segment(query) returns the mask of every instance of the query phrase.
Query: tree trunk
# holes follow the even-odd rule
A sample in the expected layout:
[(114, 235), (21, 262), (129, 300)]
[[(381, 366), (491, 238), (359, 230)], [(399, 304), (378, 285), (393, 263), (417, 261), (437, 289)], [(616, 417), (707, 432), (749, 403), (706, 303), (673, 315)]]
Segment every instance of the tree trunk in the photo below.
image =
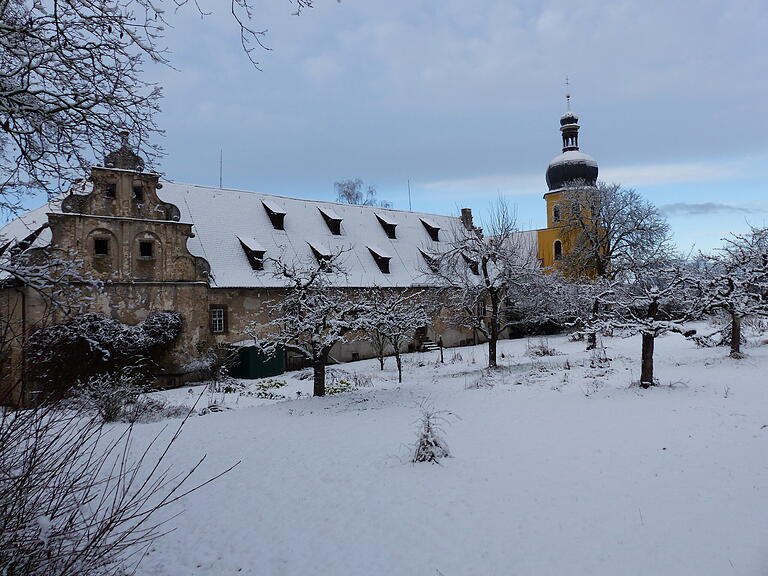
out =
[(640, 384), (642, 388), (648, 388), (653, 385), (654, 371), (653, 357), (654, 353), (655, 337), (653, 334), (642, 333), (642, 354), (641, 373)]
[(489, 368), (493, 368), (497, 367), (497, 352), (498, 330), (498, 324), (497, 320), (498, 316), (498, 302), (492, 297), (491, 302), (492, 312), (490, 320), (490, 331), (488, 343), (488, 349), (489, 357), (488, 364)]
[[(588, 337), (587, 350), (591, 350), (596, 349), (597, 345), (596, 336), (596, 332), (589, 332)], [(599, 311), (599, 300), (595, 299), (593, 303), (592, 312), (591, 318), (594, 320), (597, 316)]]
[(741, 340), (741, 316), (731, 313), (731, 326), (730, 349), (730, 356), (734, 358), (742, 358), (743, 356), (740, 350)]
[(317, 357), (313, 363), (314, 396), (325, 396), (325, 379), (326, 375), (325, 370), (325, 366), (326, 362), (324, 357)]
[(379, 353), (378, 358), (380, 366), (380, 370), (383, 371), (384, 369), (384, 357), (383, 353)]
[(398, 348), (395, 348), (395, 356), (398, 374), (398, 382), (402, 384), (402, 371), (401, 356), (400, 352)]

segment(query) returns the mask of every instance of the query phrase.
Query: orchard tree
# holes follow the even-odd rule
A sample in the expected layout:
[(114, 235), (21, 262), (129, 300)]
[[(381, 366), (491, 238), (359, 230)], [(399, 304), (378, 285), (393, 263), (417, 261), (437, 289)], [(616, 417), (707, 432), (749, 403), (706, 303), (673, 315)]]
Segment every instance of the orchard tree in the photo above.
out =
[(488, 365), (492, 368), (497, 366), (497, 344), (500, 334), (515, 321), (506, 316), (505, 301), (515, 285), (527, 283), (541, 273), (531, 237), (517, 229), (515, 215), (504, 200), (499, 199), (491, 211), (488, 219), (486, 231), (473, 225), (467, 213), (462, 215), (462, 225), (455, 228), (446, 248), (430, 252), (428, 271), (436, 285), (443, 287), (450, 323), (479, 331), (488, 341)]
[(356, 205), (375, 206), (386, 208), (391, 208), (392, 204), (388, 201), (378, 199), (375, 185), (369, 185), (365, 188), (363, 181), (359, 178), (336, 181), (334, 185), (337, 195), (337, 202)]
[[(409, 293), (402, 290), (383, 288), (375, 288), (367, 293), (364, 297), (367, 302), (367, 308), (364, 323), (366, 331), (372, 336), (372, 340), (386, 343), (393, 349), (398, 373), (398, 381), (402, 383), (402, 370), (401, 353), (406, 345), (411, 341), (416, 330), (428, 325), (431, 319), (425, 299), (426, 293), (422, 291)], [(383, 350), (379, 358), (383, 370)]]
[(640, 387), (645, 388), (655, 385), (654, 368), (654, 351), (656, 338), (669, 332), (678, 333), (688, 337), (696, 332), (687, 328), (686, 323), (697, 317), (698, 305), (696, 292), (691, 290), (687, 272), (679, 268), (670, 268), (646, 270), (643, 277), (635, 277), (628, 281), (622, 282), (615, 280), (604, 284), (601, 291), (594, 293), (596, 300), (601, 304), (599, 313), (590, 320), (589, 327), (596, 332), (617, 333), (623, 337), (641, 334), (641, 364)]
[(749, 233), (732, 235), (724, 239), (724, 245), (712, 255), (702, 257), (704, 268), (699, 280), (698, 286), (702, 296), (701, 303), (703, 311), (709, 313), (720, 311), (728, 315), (730, 326), (729, 335), (730, 355), (735, 358), (742, 358), (741, 346), (742, 320), (748, 317), (761, 317), (768, 318), (768, 228), (757, 228), (753, 227)]
[(274, 266), (274, 275), (285, 283), (285, 290), (265, 304), (266, 322), (254, 321), (244, 331), (254, 339), (257, 348), (270, 357), (282, 349), (297, 353), (308, 361), (313, 368), (314, 396), (325, 396), (325, 372), (331, 350), (335, 345), (349, 341), (348, 337), (365, 327), (368, 308), (360, 299), (352, 299), (347, 291), (333, 286), (333, 282), (345, 274), (340, 260), (344, 252), (340, 251), (311, 263), (297, 261), (287, 262), (280, 258), (270, 259)]

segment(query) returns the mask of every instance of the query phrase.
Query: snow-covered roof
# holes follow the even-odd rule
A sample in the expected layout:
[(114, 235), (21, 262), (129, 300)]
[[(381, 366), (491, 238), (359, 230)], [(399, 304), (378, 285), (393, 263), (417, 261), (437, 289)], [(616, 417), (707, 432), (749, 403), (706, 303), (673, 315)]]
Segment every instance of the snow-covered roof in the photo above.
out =
[[(42, 227), (48, 224), (48, 213), (54, 213), (61, 212), (61, 202), (64, 197), (63, 195), (52, 200), (40, 207), (25, 213), (8, 223), (0, 229), (0, 247), (5, 246), (9, 241), (12, 245), (23, 240), (36, 232)], [(51, 233), (49, 228), (42, 230), (30, 247), (37, 247), (49, 245), (51, 238)]]
[(589, 155), (577, 150), (569, 150), (557, 156), (550, 162), (550, 166), (561, 164), (585, 164), (597, 167), (597, 162)]
[[(338, 278), (338, 284), (353, 287), (378, 286), (403, 287), (428, 283), (426, 263), (420, 249), (431, 252), (450, 240), (450, 232), (440, 236), (441, 242), (433, 242), (421, 221), (447, 232), (461, 224), (457, 217), (402, 211), (383, 208), (277, 196), (255, 192), (215, 188), (164, 181), (158, 195), (161, 200), (175, 204), (181, 212), (181, 221), (192, 223), (195, 236), (186, 243), (190, 252), (207, 260), (211, 267), (211, 284), (215, 287), (272, 287), (282, 285), (282, 281), (273, 276), (274, 265), (269, 258), (310, 263), (315, 261), (313, 250), (321, 256), (343, 251), (340, 262), (347, 274)], [(240, 240), (260, 246), (265, 253), (264, 270), (252, 270)], [(276, 230), (263, 206), (285, 213), (284, 230)], [(342, 221), (341, 235), (332, 234), (322, 214)], [(390, 239), (376, 218), (397, 225), (397, 239)], [(382, 273), (370, 249), (382, 257), (390, 259), (390, 274)]]

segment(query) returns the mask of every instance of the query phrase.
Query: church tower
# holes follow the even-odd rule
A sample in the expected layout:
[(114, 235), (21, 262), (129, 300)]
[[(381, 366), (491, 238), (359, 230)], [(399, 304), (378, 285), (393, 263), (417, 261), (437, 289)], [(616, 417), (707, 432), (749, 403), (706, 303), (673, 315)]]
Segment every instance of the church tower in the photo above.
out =
[(563, 224), (565, 207), (563, 201), (563, 191), (572, 185), (595, 187), (598, 176), (598, 164), (592, 157), (579, 150), (579, 120), (577, 115), (570, 110), (570, 94), (566, 94), (567, 104), (567, 111), (560, 119), (560, 129), (562, 140), (562, 153), (551, 161), (546, 172), (546, 179), (548, 190), (544, 195), (547, 211), (547, 227), (538, 232), (538, 247), (539, 257), (544, 267), (557, 266), (568, 246), (568, 239)]

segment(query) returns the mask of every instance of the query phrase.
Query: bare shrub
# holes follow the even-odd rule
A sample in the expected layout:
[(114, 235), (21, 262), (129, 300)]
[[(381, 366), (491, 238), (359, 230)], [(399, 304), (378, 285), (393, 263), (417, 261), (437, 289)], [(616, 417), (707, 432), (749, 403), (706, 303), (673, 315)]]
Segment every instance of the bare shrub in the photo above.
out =
[(456, 417), (450, 411), (436, 410), (431, 405), (421, 404), (421, 415), (418, 420), (418, 436), (414, 446), (412, 462), (428, 462), (439, 465), (441, 459), (452, 457), (449, 448), (444, 438), (444, 428), (449, 422), (449, 417)]
[(104, 422), (114, 422), (120, 420), (127, 405), (137, 403), (140, 395), (148, 390), (147, 386), (143, 384), (144, 372), (137, 367), (125, 367), (116, 371), (97, 375), (90, 378), (84, 383), (72, 389), (69, 397), (65, 402), (66, 406), (88, 412), (96, 412)]
[(555, 356), (560, 354), (557, 350), (549, 346), (549, 340), (545, 338), (539, 338), (536, 343), (532, 343), (530, 339), (527, 340), (526, 351), (526, 355), (533, 357), (540, 357)]
[[(0, 413), (0, 574), (19, 576), (114, 576), (132, 573), (153, 541), (170, 529), (165, 520), (158, 518), (158, 512), (221, 475), (189, 487), (188, 481), (203, 461), (203, 456), (186, 472), (173, 474), (167, 465), (168, 455), (186, 420), (181, 423), (170, 440), (162, 446), (157, 436), (133, 458), (131, 425), (121, 432), (107, 428), (99, 415), (66, 410), (47, 404), (31, 410)], [(158, 458), (150, 455), (159, 449)]]

